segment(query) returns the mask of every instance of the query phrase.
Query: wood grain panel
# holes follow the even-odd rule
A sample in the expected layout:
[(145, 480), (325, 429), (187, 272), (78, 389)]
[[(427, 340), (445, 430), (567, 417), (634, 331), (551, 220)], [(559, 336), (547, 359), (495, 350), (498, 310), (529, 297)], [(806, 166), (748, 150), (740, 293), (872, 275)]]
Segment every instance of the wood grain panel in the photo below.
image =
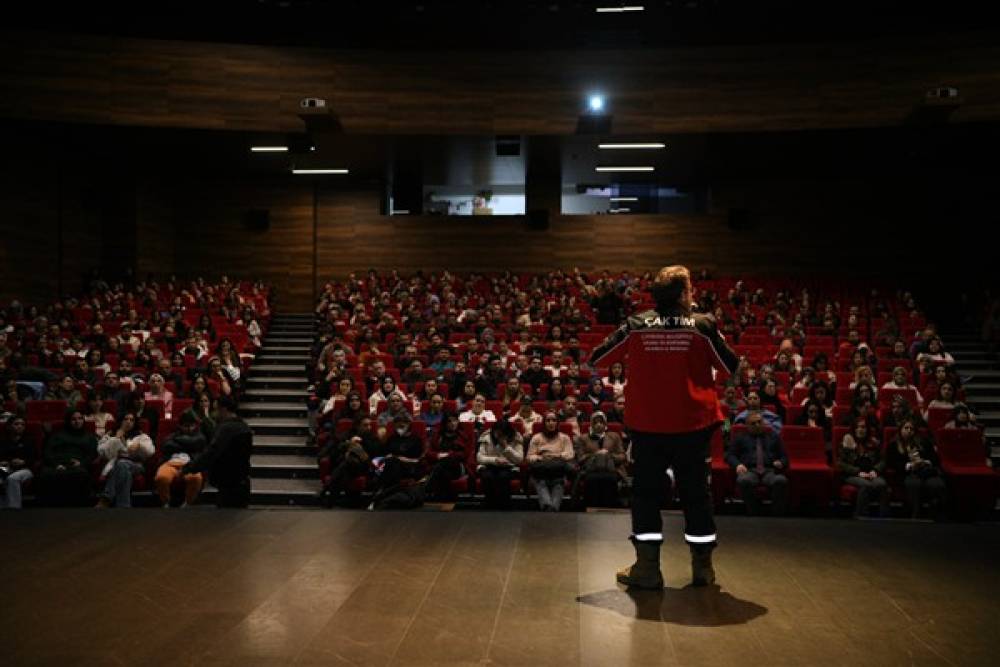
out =
[(63, 35), (0, 31), (0, 116), (113, 124), (257, 130), (301, 130), (297, 102), (308, 95), (326, 98), (347, 131), (359, 134), (572, 134), (586, 92), (598, 86), (609, 96), (617, 134), (776, 130), (896, 125), (903, 121), (928, 88), (944, 84), (960, 87), (966, 100), (952, 118), (957, 122), (1000, 119), (1000, 41), (991, 33), (942, 35), (934, 43), (896, 38), (841, 44), (797, 44), (620, 51), (414, 52), (341, 51)]

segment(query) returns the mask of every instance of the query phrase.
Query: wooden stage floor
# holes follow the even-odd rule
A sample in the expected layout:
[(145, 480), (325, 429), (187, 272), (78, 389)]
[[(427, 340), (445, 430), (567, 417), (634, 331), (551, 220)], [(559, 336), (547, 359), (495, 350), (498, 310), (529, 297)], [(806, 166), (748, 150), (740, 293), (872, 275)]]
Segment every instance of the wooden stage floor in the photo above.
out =
[(3, 583), (0, 610), (0, 661), (5, 665), (513, 665), (529, 667), (548, 665), (992, 665), (1000, 664), (1000, 526), (720, 517), (716, 562), (721, 588), (692, 589), (679, 515), (667, 515), (664, 562), (668, 588), (662, 593), (627, 594), (613, 583), (613, 570), (631, 560), (625, 513), (566, 514), (463, 512), (370, 513), (361, 511), (195, 510), (35, 510), (0, 513), (0, 568)]

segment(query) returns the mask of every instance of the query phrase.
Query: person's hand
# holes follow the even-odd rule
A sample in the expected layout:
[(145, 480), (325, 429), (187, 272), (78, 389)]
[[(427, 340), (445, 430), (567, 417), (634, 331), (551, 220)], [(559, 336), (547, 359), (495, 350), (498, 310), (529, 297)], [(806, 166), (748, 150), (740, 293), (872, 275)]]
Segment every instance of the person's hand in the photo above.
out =
[(779, 470), (783, 468), (783, 464), (781, 460), (777, 460), (773, 462), (773, 466), (774, 468)]
[(77, 468), (75, 467), (80, 467), (81, 463), (79, 460), (74, 458), (70, 460), (71, 467)]
[(747, 473), (748, 471), (748, 467), (742, 464), (738, 464), (735, 470), (735, 471), (738, 475), (742, 475)]
[(131, 455), (135, 454), (139, 449), (139, 444), (137, 440), (128, 444), (126, 448), (127, 454)]
[(361, 437), (356, 435), (351, 438), (350, 442), (354, 444), (359, 445), (363, 442)]

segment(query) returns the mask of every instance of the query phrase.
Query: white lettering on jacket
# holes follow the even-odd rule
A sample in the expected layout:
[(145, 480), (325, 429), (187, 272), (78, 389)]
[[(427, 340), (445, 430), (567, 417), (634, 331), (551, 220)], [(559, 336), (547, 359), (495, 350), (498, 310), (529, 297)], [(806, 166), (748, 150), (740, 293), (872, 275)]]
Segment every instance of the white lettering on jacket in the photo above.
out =
[(643, 319), (646, 326), (652, 327), (656, 326), (667, 327), (691, 327), (695, 326), (695, 321), (693, 318), (684, 316), (670, 316), (666, 317), (660, 316), (651, 316)]

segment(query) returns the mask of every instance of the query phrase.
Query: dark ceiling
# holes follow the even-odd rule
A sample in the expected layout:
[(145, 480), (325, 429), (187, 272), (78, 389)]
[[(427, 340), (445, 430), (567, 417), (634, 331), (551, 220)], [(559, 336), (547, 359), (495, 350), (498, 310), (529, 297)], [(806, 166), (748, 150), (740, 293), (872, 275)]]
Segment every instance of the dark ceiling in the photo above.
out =
[[(181, 40), (337, 48), (418, 49), (465, 49), (636, 48), (690, 45), (839, 41), (894, 35), (931, 35), (944, 30), (970, 30), (984, 27), (983, 15), (991, 3), (952, 2), (930, 5), (899, 0), (844, 0), (837, 2), (770, 0), (605, 0), (425, 0), (402, 2), (371, 0), (180, 0), (156, 3), (117, 2), (76, 3), (53, 10), (46, 2), (19, 6), (17, 16), (5, 16), (5, 27)], [(643, 12), (596, 13), (596, 6), (643, 5)]]

